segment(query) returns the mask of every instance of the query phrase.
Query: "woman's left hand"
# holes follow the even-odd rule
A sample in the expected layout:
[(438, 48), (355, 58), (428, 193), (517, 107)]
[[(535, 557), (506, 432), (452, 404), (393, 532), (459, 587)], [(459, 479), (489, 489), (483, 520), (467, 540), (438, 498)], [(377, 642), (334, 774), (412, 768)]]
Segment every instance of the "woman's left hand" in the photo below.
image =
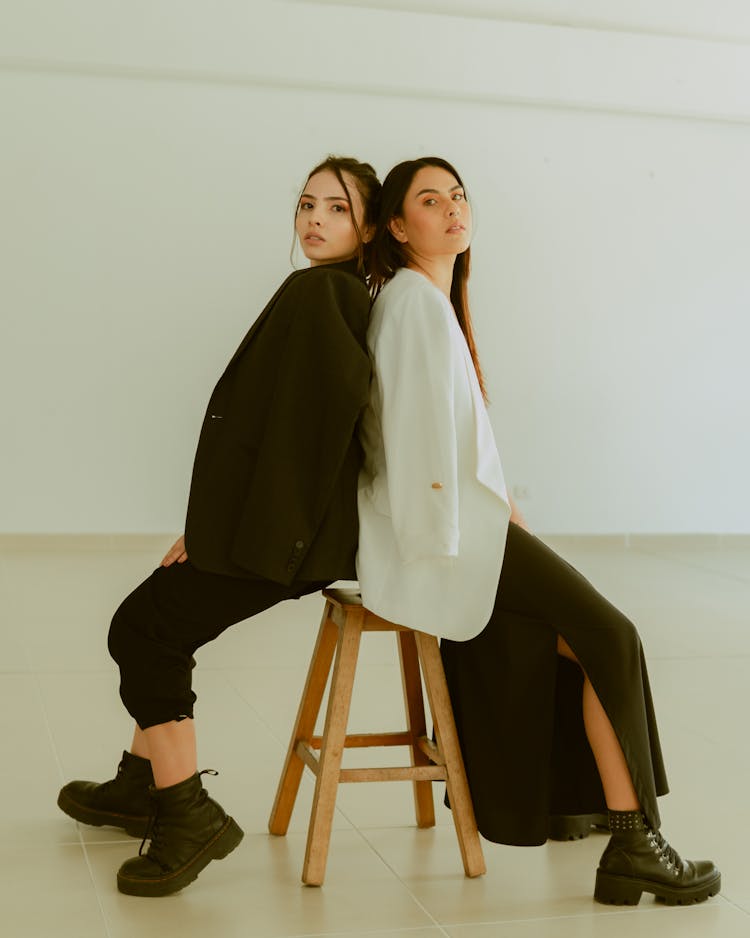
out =
[(182, 535), (169, 550), (161, 562), (161, 566), (169, 566), (175, 562), (180, 563), (184, 563), (188, 558), (185, 546), (184, 534)]
[(529, 533), (531, 533), (527, 523), (523, 515), (519, 510), (513, 499), (509, 497), (508, 499), (511, 507), (511, 511), (510, 522), (514, 523)]

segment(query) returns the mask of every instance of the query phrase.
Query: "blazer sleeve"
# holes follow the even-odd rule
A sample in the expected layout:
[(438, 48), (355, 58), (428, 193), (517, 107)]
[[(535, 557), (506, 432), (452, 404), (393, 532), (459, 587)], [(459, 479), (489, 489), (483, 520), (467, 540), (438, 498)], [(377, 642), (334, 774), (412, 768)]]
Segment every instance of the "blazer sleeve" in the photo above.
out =
[(252, 572), (286, 584), (292, 582), (309, 549), (330, 502), (342, 466), (355, 434), (358, 417), (368, 398), (371, 362), (365, 348), (370, 302), (365, 285), (352, 275), (333, 270), (314, 269), (293, 281), (277, 302), (288, 307), (272, 312), (289, 323), (281, 356), (269, 372), (274, 385), (247, 497), (241, 510), (232, 551), (232, 561)]
[(454, 557), (458, 555), (459, 526), (456, 431), (454, 413), (454, 364), (449, 317), (451, 311), (442, 305), (439, 298), (426, 291), (415, 290), (406, 292), (396, 299), (395, 306), (384, 310), (383, 321), (374, 351), (375, 367), (381, 398), (381, 418), (391, 516), (395, 537), (403, 562), (429, 557)]

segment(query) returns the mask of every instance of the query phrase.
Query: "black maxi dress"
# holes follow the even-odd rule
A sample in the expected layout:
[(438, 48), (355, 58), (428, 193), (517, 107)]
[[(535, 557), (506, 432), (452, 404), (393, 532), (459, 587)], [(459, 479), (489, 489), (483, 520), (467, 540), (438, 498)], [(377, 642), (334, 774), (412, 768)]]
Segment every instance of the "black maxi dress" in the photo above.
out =
[(511, 522), (493, 612), (486, 629), (469, 641), (442, 640), (441, 650), (479, 830), (490, 841), (514, 845), (538, 845), (547, 841), (550, 815), (599, 813), (607, 810), (596, 764), (584, 731), (582, 711), (582, 672), (579, 666), (557, 654), (557, 635), (563, 636), (588, 675), (620, 741), (644, 814), (654, 830), (660, 827), (656, 797), (668, 791), (645, 660), (638, 632), (631, 622), (592, 587), (580, 573), (537, 538)]

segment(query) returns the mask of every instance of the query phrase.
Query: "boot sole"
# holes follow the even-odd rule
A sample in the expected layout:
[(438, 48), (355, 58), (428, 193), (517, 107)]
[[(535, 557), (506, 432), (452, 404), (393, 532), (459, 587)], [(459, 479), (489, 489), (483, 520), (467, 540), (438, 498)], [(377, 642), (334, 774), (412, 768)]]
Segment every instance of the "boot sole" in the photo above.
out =
[(213, 860), (223, 859), (237, 847), (245, 835), (233, 818), (228, 816), (223, 826), (209, 842), (182, 868), (158, 878), (138, 879), (124, 876), (118, 871), (117, 880), (118, 890), (124, 894), (142, 897), (163, 897), (180, 891), (194, 881), (205, 867)]
[(705, 901), (719, 892), (721, 888), (721, 877), (720, 873), (713, 880), (690, 889), (672, 887), (668, 885), (645, 880), (605, 873), (597, 871), (594, 897), (599, 903), (617, 905), (637, 905), (643, 892), (651, 893), (659, 900), (668, 905), (686, 905)]
[(87, 807), (76, 802), (63, 790), (58, 797), (57, 804), (64, 813), (75, 820), (91, 826), (109, 826), (120, 829), (131, 836), (140, 838), (144, 837), (147, 831), (149, 820), (148, 816), (133, 816), (99, 810)]
[(550, 816), (548, 839), (555, 841), (569, 841), (583, 839), (589, 836), (592, 830), (608, 832), (608, 818), (604, 815), (596, 814), (588, 815), (554, 815)]

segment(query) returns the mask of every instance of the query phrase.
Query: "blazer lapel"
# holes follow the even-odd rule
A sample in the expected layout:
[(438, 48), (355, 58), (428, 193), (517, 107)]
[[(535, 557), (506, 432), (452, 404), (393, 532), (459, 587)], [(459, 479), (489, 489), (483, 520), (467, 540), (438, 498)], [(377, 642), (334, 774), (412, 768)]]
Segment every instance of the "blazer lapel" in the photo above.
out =
[[(225, 371), (240, 357), (274, 307), (279, 297), (293, 279), (307, 271), (308, 267), (293, 272), (284, 280), (248, 331), (230, 360)], [(326, 266), (346, 271), (357, 276), (356, 261), (350, 260)]]
[(291, 279), (302, 271), (295, 271), (281, 284), (263, 310), (252, 325), (227, 365), (227, 369), (239, 358), (246, 348), (272, 310), (278, 298), (287, 286)]

